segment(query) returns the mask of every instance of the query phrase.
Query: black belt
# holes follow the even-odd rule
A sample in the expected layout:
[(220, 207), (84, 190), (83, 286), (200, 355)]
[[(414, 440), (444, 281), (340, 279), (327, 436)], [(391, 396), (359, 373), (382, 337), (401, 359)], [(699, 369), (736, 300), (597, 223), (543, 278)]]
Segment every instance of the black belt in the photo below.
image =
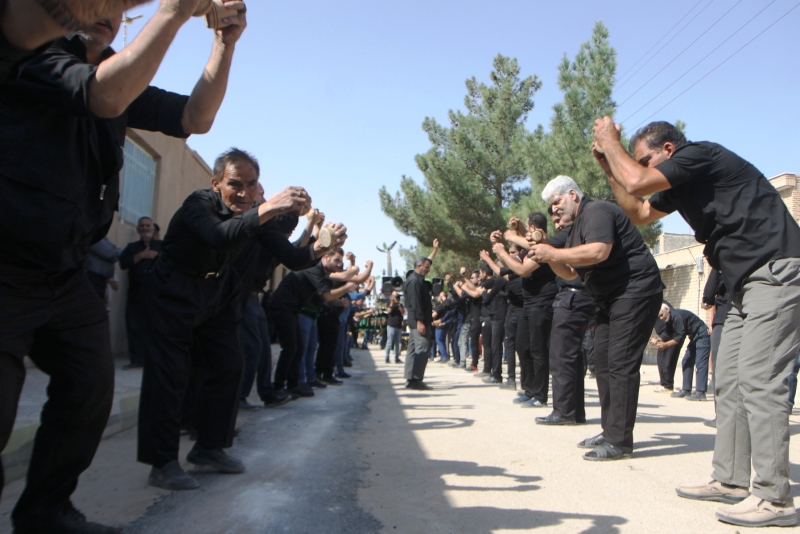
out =
[(577, 288), (564, 286), (562, 289), (573, 292), (576, 292), (583, 291), (583, 288)]

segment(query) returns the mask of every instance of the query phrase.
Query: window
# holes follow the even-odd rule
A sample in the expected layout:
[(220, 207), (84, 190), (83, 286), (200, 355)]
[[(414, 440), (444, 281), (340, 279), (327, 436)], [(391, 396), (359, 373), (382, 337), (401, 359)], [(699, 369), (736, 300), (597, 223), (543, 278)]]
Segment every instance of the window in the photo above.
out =
[(124, 165), (122, 171), (119, 211), (122, 220), (135, 225), (140, 217), (151, 217), (156, 173), (156, 160), (129, 138), (126, 138), (124, 149)]

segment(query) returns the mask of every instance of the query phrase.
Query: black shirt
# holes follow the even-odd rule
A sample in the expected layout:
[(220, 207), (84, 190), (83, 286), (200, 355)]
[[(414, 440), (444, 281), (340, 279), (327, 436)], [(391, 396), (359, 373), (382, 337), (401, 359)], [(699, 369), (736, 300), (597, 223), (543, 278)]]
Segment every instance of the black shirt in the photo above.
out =
[(671, 324), (673, 332), (672, 339), (678, 342), (679, 345), (683, 344), (686, 337), (693, 341), (708, 336), (708, 327), (698, 316), (687, 310), (672, 308), (670, 311), (670, 316), (666, 323)]
[(704, 253), (712, 267), (719, 269), (729, 290), (738, 291), (747, 277), (770, 261), (785, 258), (800, 258), (800, 229), (785, 205), (779, 193), (753, 165), (720, 145), (708, 142), (695, 142), (679, 147), (670, 158), (655, 167), (669, 180), (671, 188), (654, 194), (649, 201), (654, 209), (667, 213), (678, 211), (694, 230), (697, 241), (705, 244)]
[(531, 307), (550, 307), (558, 291), (558, 287), (556, 283), (556, 275), (548, 264), (542, 263), (538, 268), (529, 275), (522, 278), (523, 308), (527, 310)]
[(505, 321), (508, 305), (505, 292), (506, 280), (501, 277), (493, 277), (486, 282), (491, 281), (491, 285), (487, 287), (487, 291), (482, 296), (483, 304), (489, 308), (489, 315), (492, 321)]
[(524, 299), (522, 289), (522, 278), (508, 268), (501, 268), (501, 276), (508, 276), (508, 278), (504, 288), (507, 298), (509, 308), (521, 308), (524, 304)]
[(278, 310), (284, 310), (292, 312), (299, 312), (301, 308), (310, 302), (321, 303), (323, 294), (331, 291), (332, 284), (321, 262), (312, 268), (287, 274), (274, 292), (270, 301), (270, 308)]
[[(104, 237), (113, 219), (119, 196), (119, 174), (122, 167), (126, 127), (157, 131), (176, 137), (189, 137), (183, 130), (181, 121), (187, 97), (150, 87), (139, 96), (121, 116), (111, 119), (100, 119), (93, 116), (89, 107), (89, 85), (98, 67), (86, 63), (86, 48), (78, 36), (58, 40), (45, 52), (29, 62), (15, 81), (0, 85), (0, 187), (0, 227), (14, 229), (0, 237), (0, 261), (6, 264), (58, 272), (80, 268), (90, 245)], [(109, 49), (106, 57), (114, 53)]]
[(407, 322), (411, 329), (416, 329), (418, 320), (423, 322), (424, 324), (429, 325), (432, 319), (432, 307), (430, 291), (425, 284), (424, 278), (415, 271), (410, 274), (406, 282), (404, 290), (405, 296), (405, 306), (408, 316)]
[[(548, 236), (548, 244), (556, 248), (564, 248), (574, 225), (569, 225), (568, 227), (560, 231), (552, 236)], [(557, 276), (557, 284), (560, 290), (567, 288), (574, 289), (584, 289), (584, 285), (579, 276), (571, 280), (567, 280), (561, 277)]]
[(727, 316), (729, 301), (729, 296), (726, 287), (718, 270), (712, 268), (704, 288), (702, 300), (705, 304), (715, 306), (715, 310), (712, 322), (713, 326), (723, 325)]
[[(147, 248), (143, 241), (139, 240), (128, 244), (122, 252), (119, 259), (120, 268), (124, 270), (129, 270), (128, 278), (129, 282), (128, 299), (136, 301), (140, 298), (140, 291), (145, 273), (151, 269), (156, 259), (143, 258), (138, 262), (134, 262), (134, 256), (142, 252)], [(161, 252), (162, 241), (155, 240), (151, 240), (149, 248), (154, 251)]]
[(594, 201), (584, 198), (579, 205), (578, 213), (568, 239), (567, 247), (571, 248), (590, 243), (612, 243), (612, 249), (607, 259), (595, 265), (574, 267), (588, 291), (599, 303), (607, 299), (622, 298), (638, 298), (654, 295), (662, 292), (663, 286), (656, 262), (633, 223), (618, 206), (605, 201)]
[(390, 304), (388, 309), (387, 326), (395, 328), (401, 328), (403, 320), (403, 314), (400, 303)]
[(257, 209), (252, 209), (243, 214), (234, 216), (233, 212), (222, 200), (220, 195), (211, 189), (193, 191), (173, 216), (162, 244), (162, 252), (157, 262), (190, 276), (204, 277), (206, 273), (222, 271), (256, 233), (260, 227)]

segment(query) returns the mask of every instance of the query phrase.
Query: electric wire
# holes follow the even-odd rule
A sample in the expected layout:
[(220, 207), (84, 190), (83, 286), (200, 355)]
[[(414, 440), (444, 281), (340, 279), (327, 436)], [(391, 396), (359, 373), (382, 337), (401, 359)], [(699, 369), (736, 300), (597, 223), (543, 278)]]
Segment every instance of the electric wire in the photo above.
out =
[[(662, 50), (668, 45), (685, 29), (705, 11), (715, 0), (711, 0), (711, 2), (705, 6), (685, 25), (663, 45), (656, 52), (653, 56), (654, 58)], [(619, 84), (618, 89), (622, 87), (636, 75), (647, 64), (643, 64), (625, 81)]]
[[(743, 1), (740, 0), (727, 11), (693, 41), (664, 66), (643, 84), (618, 105), (619, 108), (626, 103), (663, 72), (667, 68), (678, 59), (699, 40), (703, 37), (715, 26), (721, 21), (734, 9)], [(777, 0), (772, 0), (762, 11), (774, 3)], [(753, 20), (752, 18), (748, 23)], [(738, 32), (739, 30), (730, 36)]]
[(771, 24), (720, 63), (707, 73), (668, 102), (634, 127), (633, 130), (637, 129), (650, 119), (672, 103), (695, 86), (704, 79), (723, 65), (742, 50), (748, 46), (766, 32), (797, 8), (800, 7), (800, 2), (791, 8), (785, 13)]

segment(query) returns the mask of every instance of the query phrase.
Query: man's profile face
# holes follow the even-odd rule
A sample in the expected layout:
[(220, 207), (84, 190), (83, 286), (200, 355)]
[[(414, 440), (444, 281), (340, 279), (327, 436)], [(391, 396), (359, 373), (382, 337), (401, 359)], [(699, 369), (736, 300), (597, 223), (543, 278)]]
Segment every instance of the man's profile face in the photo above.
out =
[(151, 239), (154, 233), (154, 228), (152, 220), (148, 218), (141, 218), (138, 222), (136, 230), (139, 237), (145, 239)]
[(338, 253), (328, 256), (324, 256), (323, 261), (323, 265), (329, 273), (337, 272), (341, 272), (344, 262), (343, 254)]
[(236, 215), (244, 213), (253, 208), (254, 202), (258, 192), (258, 174), (253, 166), (248, 163), (235, 165), (231, 164), (227, 165), (220, 180), (212, 179), (212, 186), (215, 192), (219, 193), (224, 204), (228, 206)]
[(665, 322), (669, 320), (670, 314), (669, 310), (667, 309), (668, 310), (663, 310), (659, 311), (658, 317), (661, 321)]
[(639, 139), (635, 145), (634, 154), (635, 160), (641, 165), (645, 167), (652, 168), (670, 158), (671, 152), (663, 147), (656, 149), (649, 147), (645, 139)]
[(417, 273), (423, 276), (423, 277), (427, 276), (430, 270), (430, 263), (427, 261), (425, 261), (415, 269)]
[(122, 14), (113, 18), (103, 19), (96, 22), (90, 26), (83, 29), (80, 33), (86, 41), (92, 45), (103, 49), (111, 46), (119, 31), (122, 21)]
[(477, 285), (479, 282), (479, 277), (477, 273), (472, 273), (470, 277), (470, 280), (473, 285)]
[(574, 190), (571, 190), (564, 194), (555, 194), (550, 198), (548, 204), (552, 207), (553, 216), (559, 216), (561, 226), (567, 226), (572, 223), (577, 215), (579, 204), (579, 200), (577, 194)]

